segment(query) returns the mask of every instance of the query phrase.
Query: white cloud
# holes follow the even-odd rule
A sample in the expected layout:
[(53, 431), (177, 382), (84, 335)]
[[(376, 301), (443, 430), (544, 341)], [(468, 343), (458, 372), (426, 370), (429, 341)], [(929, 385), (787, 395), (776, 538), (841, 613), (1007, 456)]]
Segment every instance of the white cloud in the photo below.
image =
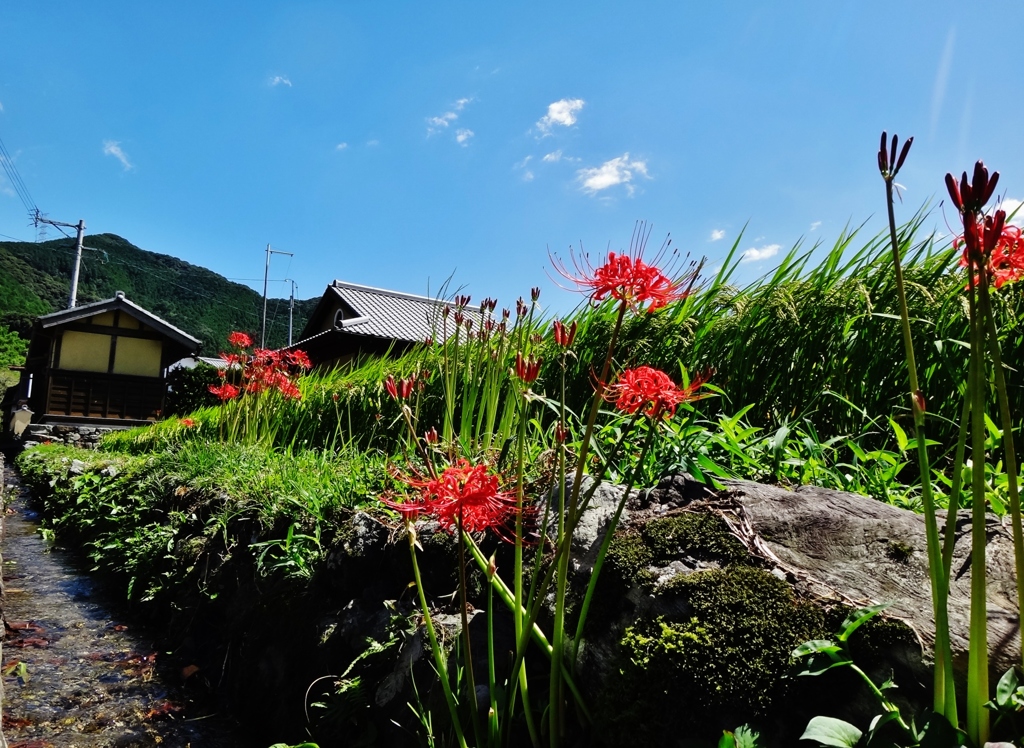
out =
[(103, 145), (103, 151), (104, 155), (109, 155), (114, 157), (119, 160), (123, 167), (126, 171), (134, 168), (127, 155), (120, 146), (118, 141), (106, 140)]
[(2, 102), (0, 102), (0, 112), (3, 112), (4, 110), (4, 108)]
[(442, 115), (427, 118), (428, 128), (428, 135), (434, 134), (448, 127), (450, 123), (458, 119), (458, 115), (454, 112), (446, 112)]
[(288, 77), (279, 75), (276, 75), (269, 79), (269, 85), (272, 86), (285, 85), (292, 88), (292, 83)]
[[(453, 110), (447, 111), (439, 116), (427, 117), (427, 130), (428, 136), (439, 133), (447, 128), (459, 118), (459, 114), (467, 105), (474, 100), (470, 97), (457, 99), (453, 106)], [(459, 143), (465, 142), (457, 137)]]
[(371, 139), (366, 142), (366, 146), (371, 147), (379, 146), (380, 142), (378, 139)]
[(456, 138), (457, 142), (461, 145), (466, 146), (469, 140), (474, 136), (474, 132), (471, 129), (464, 128), (457, 130), (456, 134)]
[(999, 208), (1005, 211), (1008, 216), (1016, 210), (1019, 212), (1009, 222), (1019, 226), (1024, 225), (1024, 209), (1017, 210), (1024, 204), (1021, 200), (1010, 198), (1004, 198), (1000, 203)]
[(533, 180), (535, 175), (531, 170), (527, 168), (528, 164), (532, 161), (533, 157), (532, 155), (528, 155), (521, 161), (513, 164), (513, 170), (523, 170), (522, 180), (528, 182)]
[(822, 221), (819, 220), (811, 223), (808, 231), (812, 231), (812, 232), (816, 230), (822, 225)]
[(562, 158), (562, 150), (560, 149), (553, 152), (547, 154), (543, 157), (541, 161), (551, 163), (560, 161)]
[(583, 108), (585, 101), (581, 99), (563, 99), (549, 104), (548, 113), (535, 124), (538, 129), (547, 136), (554, 125), (567, 126), (573, 125), (577, 120), (576, 114)]
[(628, 152), (621, 156), (605, 162), (600, 166), (580, 169), (577, 173), (577, 179), (583, 191), (593, 195), (601, 191), (625, 183), (628, 195), (632, 195), (635, 188), (631, 183), (635, 174), (649, 178), (646, 161), (636, 160), (631, 161)]
[(777, 255), (782, 246), (778, 244), (771, 244), (756, 248), (751, 248), (746, 250), (742, 253), (740, 261), (744, 263), (765, 260)]
[(719, 241), (725, 237), (725, 231), (720, 229), (714, 229), (711, 233), (710, 237), (710, 241)]
[(336, 150), (340, 151), (348, 148), (348, 143), (346, 142), (341, 142), (336, 146)]

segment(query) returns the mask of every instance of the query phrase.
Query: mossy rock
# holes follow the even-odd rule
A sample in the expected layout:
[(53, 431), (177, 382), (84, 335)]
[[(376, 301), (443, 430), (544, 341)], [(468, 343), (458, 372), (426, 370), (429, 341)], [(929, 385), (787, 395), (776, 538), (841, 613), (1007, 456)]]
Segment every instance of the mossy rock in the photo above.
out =
[(663, 564), (685, 556), (718, 562), (723, 566), (734, 563), (750, 563), (750, 557), (745, 547), (729, 530), (723, 518), (708, 512), (685, 512), (680, 514), (654, 519), (643, 525), (642, 534), (645, 542), (652, 552), (656, 563)]
[(675, 621), (664, 616), (639, 620), (625, 629), (620, 641), (619, 677), (612, 692), (607, 690), (594, 714), (606, 715), (601, 731), (609, 745), (676, 744), (682, 734), (712, 739), (726, 729), (761, 718), (786, 691), (785, 674), (789, 668), (792, 650), (804, 641), (826, 635), (824, 613), (820, 608), (798, 599), (788, 584), (767, 571), (742, 564), (680, 575), (659, 588), (660, 594), (679, 597), (688, 613)]

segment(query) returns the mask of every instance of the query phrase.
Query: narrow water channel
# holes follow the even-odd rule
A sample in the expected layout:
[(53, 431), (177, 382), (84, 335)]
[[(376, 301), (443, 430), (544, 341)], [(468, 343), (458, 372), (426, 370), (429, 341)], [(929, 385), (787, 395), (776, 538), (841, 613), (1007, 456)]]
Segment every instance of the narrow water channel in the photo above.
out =
[(0, 673), (4, 686), (3, 732), (11, 748), (127, 748), (157, 746), (168, 748), (240, 748), (231, 720), (191, 700), (181, 681), (189, 674), (166, 653), (156, 650), (153, 639), (120, 617), (95, 581), (77, 569), (71, 554), (45, 541), (39, 532), (39, 524), (15, 471), (8, 467), (4, 471), (6, 514), (2, 544), (6, 629)]

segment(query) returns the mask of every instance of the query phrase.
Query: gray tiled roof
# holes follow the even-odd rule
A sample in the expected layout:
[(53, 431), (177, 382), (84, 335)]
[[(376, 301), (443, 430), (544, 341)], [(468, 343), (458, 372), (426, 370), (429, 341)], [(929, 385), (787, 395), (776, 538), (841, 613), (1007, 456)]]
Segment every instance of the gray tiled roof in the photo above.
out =
[[(428, 337), (441, 338), (443, 329), (442, 309), (447, 306), (455, 308), (451, 302), (335, 280), (329, 288), (356, 312), (357, 317), (344, 320), (342, 327), (346, 333), (411, 342), (422, 342)], [(475, 318), (480, 317), (478, 308), (468, 307), (465, 313)], [(449, 316), (448, 327), (449, 334), (454, 328), (454, 321)]]

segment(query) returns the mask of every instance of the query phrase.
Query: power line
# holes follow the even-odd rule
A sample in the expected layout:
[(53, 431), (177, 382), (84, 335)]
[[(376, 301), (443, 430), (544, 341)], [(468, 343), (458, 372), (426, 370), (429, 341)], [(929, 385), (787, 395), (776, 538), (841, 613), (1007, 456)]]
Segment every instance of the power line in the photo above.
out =
[(38, 213), (38, 209), (18, 171), (1, 138), (0, 140), (0, 163), (7, 177), (29, 214), (33, 214)]

